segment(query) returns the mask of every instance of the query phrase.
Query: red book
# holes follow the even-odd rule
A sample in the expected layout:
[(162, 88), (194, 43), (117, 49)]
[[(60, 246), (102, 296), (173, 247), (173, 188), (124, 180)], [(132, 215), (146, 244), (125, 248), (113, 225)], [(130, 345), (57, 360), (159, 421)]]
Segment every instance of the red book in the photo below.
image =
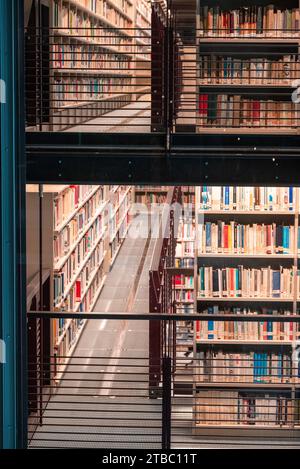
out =
[(200, 94), (199, 97), (199, 114), (204, 117), (208, 116), (207, 115), (208, 109), (208, 95), (206, 94)]
[(76, 280), (75, 289), (76, 301), (79, 302), (81, 301), (81, 282), (80, 280)]
[(252, 117), (254, 122), (258, 125), (259, 125), (260, 121), (260, 101), (253, 101), (252, 106)]
[(264, 322), (263, 325), (263, 340), (268, 340), (268, 333), (267, 326), (267, 322)]
[(201, 326), (201, 322), (200, 321), (196, 321), (196, 341), (199, 341), (200, 339)]
[(176, 275), (175, 278), (175, 284), (176, 286), (180, 286), (182, 285), (181, 276), (182, 275)]
[(230, 271), (230, 278), (229, 276), (230, 286), (229, 290), (230, 292), (230, 296), (235, 296), (234, 278), (234, 273), (235, 273), (233, 268), (231, 268)]
[(228, 252), (228, 225), (224, 225), (224, 235), (223, 233), (224, 239), (224, 250), (227, 250)]
[(272, 246), (271, 248), (272, 242), (271, 243), (272, 236), (272, 227), (271, 225), (267, 225), (267, 254), (272, 254)]

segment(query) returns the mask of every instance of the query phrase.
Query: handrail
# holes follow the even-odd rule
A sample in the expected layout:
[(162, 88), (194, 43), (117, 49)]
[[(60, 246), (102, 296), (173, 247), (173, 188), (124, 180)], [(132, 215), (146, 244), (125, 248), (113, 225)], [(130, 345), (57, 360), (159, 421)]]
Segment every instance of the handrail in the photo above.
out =
[[(28, 311), (26, 315), (30, 318), (43, 318), (56, 319), (60, 318), (89, 319), (97, 319), (101, 320), (105, 319), (118, 320), (123, 319), (127, 320), (172, 321), (228, 321), (255, 322), (259, 321), (282, 322), (286, 322), (287, 316), (281, 315), (265, 315), (261, 314), (253, 315), (226, 315), (196, 314), (192, 313), (173, 315), (174, 314), (154, 313), (147, 313), (105, 312), (83, 312), (61, 311)], [(288, 315), (289, 322), (300, 323), (300, 315)]]

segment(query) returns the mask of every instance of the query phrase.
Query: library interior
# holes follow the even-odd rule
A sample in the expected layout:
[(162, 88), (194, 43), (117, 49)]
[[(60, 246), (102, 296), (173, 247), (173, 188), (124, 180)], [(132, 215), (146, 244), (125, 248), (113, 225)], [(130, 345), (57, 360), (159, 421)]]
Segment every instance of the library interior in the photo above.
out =
[[(1, 105), (1, 136), (5, 138), (6, 118), (15, 131), (6, 141), (11, 147), (10, 164), (2, 154), (1, 200), (2, 263), (15, 261), (12, 268), (2, 269), (2, 288), (14, 279), (16, 300), (12, 305), (6, 292), (2, 299), (3, 316), (0, 323), (7, 361), (0, 373), (1, 396), (8, 405), (2, 417), (2, 446), (34, 448), (213, 449), (300, 448), (300, 173), (299, 169), (300, 5), (298, 0), (218, 0), (12, 0), (4, 15), (0, 7), (0, 40), (12, 58), (2, 67), (7, 83), (6, 102)], [(9, 73), (14, 67), (19, 75), (14, 92), (9, 91)], [(10, 15), (15, 28), (1, 28)], [(8, 236), (13, 236), (14, 244), (6, 250)]]

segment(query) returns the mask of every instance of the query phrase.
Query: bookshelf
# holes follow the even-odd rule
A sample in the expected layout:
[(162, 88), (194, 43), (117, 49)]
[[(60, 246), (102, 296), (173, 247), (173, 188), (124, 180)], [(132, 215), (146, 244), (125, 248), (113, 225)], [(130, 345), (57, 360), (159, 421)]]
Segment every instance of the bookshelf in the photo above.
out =
[[(172, 279), (172, 299), (174, 306), (174, 310), (176, 314), (186, 314), (193, 313), (194, 309), (194, 296), (195, 292), (194, 279), (194, 261), (195, 239), (195, 187), (181, 186), (181, 199), (183, 212), (179, 219), (176, 241), (175, 256), (173, 269), (168, 269)], [(194, 330), (192, 321), (178, 321), (176, 324), (176, 370), (180, 373), (176, 378), (176, 385), (178, 386), (179, 382), (186, 382), (186, 375), (189, 374), (185, 369), (186, 360), (182, 360), (183, 357), (188, 357), (193, 352)]]
[(109, 216), (109, 237), (110, 251), (111, 265), (113, 264), (125, 238), (131, 222), (131, 216), (130, 209), (133, 202), (133, 186), (115, 186), (111, 194), (111, 210)]
[(151, 14), (151, 5), (144, 0), (140, 2), (133, 0), (51, 0), (50, 5), (50, 101), (51, 105), (50, 126), (53, 131), (65, 130), (75, 125), (81, 124), (115, 109), (120, 108), (148, 92), (150, 88), (150, 57), (148, 49), (151, 30)]
[(135, 87), (137, 100), (142, 96), (144, 100), (148, 101), (146, 93), (150, 94), (151, 80), (151, 32), (152, 34), (151, 25), (151, 3), (147, 0), (136, 1), (135, 8), (135, 22), (136, 30), (134, 31), (135, 37)]
[(138, 203), (144, 204), (148, 206), (151, 204), (161, 204), (166, 202), (169, 187), (165, 186), (149, 186), (139, 185), (135, 187), (135, 202)]
[[(195, 289), (194, 312), (212, 315), (212, 321), (197, 321), (194, 329), (193, 392), (194, 399), (193, 420), (193, 431), (195, 435), (208, 431), (218, 435), (227, 429), (251, 433), (262, 430), (274, 432), (299, 430), (299, 373), (293, 354), (293, 344), (300, 336), (299, 325), (288, 320), (291, 315), (299, 314), (299, 188), (221, 187), (200, 186), (196, 188), (196, 195), (194, 285)], [(269, 315), (278, 314), (285, 319), (281, 322), (259, 321), (260, 314)], [(240, 315), (257, 316), (258, 321), (238, 321)], [(224, 315), (224, 321), (213, 321), (213, 314)], [(225, 321), (228, 314), (237, 316), (236, 322)], [(244, 234), (240, 238), (240, 228)]]
[[(93, 311), (95, 305), (105, 283), (107, 274), (114, 262), (128, 229), (131, 219), (129, 213), (132, 202), (132, 186), (66, 185), (43, 185), (43, 218), (45, 222), (43, 226), (43, 263), (50, 273), (50, 303), (56, 311)], [(55, 379), (58, 381), (62, 375), (87, 321), (77, 319), (55, 319), (51, 321), (50, 339), (50, 348), (55, 370)], [(32, 276), (31, 271), (38, 271), (37, 247), (38, 235), (37, 228), (39, 222), (37, 218), (38, 200), (37, 185), (27, 185), (27, 210), (35, 218), (35, 222), (28, 226), (28, 236), (29, 244), (28, 249), (29, 271), (28, 278)], [(30, 267), (33, 262), (35, 267)]]
[(299, 133), (299, 106), (292, 101), (291, 96), (294, 89), (293, 81), (299, 79), (299, 47), (300, 43), (299, 26), (300, 13), (298, 0), (276, 1), (271, 5), (267, 0), (256, 1), (250, 0), (243, 1), (229, 0), (222, 4), (215, 0), (197, 0), (197, 88), (197, 131), (212, 134), (282, 134), (291, 135)]

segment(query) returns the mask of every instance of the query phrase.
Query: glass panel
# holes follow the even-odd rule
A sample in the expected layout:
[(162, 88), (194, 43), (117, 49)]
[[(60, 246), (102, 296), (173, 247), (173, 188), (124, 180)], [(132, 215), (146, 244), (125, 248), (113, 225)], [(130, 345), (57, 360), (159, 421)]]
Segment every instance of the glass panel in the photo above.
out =
[[(201, 445), (201, 439), (209, 434), (217, 438), (223, 432), (234, 439), (246, 436), (272, 438), (299, 437), (299, 367), (298, 357), (299, 333), (299, 251), (299, 189), (294, 187), (157, 186), (27, 185), (27, 296), (29, 310), (54, 311), (51, 319), (35, 319), (31, 315), (28, 329), (29, 359), (33, 369), (29, 382), (31, 396), (29, 406), (35, 444), (36, 416), (44, 413), (49, 418), (52, 403), (55, 408), (55, 393), (67, 386), (74, 385), (79, 393), (86, 392), (95, 376), (91, 372), (100, 373), (109, 390), (102, 404), (116, 398), (120, 380), (126, 382), (126, 374), (122, 367), (122, 359), (147, 359), (147, 368), (138, 380), (148, 396), (159, 402), (162, 387), (167, 386), (164, 359), (170, 359), (172, 424), (172, 445)], [(78, 371), (81, 381), (69, 375), (76, 357), (82, 357)], [(106, 361), (102, 368), (88, 371), (94, 360), (104, 356)], [(132, 322), (119, 317), (123, 313), (147, 315)], [(162, 320), (147, 320), (148, 313), (168, 315)], [(88, 316), (96, 312), (110, 315), (100, 320)], [(85, 416), (87, 426), (92, 426), (91, 413)], [(127, 401), (132, 403), (135, 395), (128, 390)], [(86, 409), (79, 398), (79, 409)], [(64, 312), (72, 312), (68, 317), (63, 317)], [(181, 435), (184, 428), (186, 439)]]

